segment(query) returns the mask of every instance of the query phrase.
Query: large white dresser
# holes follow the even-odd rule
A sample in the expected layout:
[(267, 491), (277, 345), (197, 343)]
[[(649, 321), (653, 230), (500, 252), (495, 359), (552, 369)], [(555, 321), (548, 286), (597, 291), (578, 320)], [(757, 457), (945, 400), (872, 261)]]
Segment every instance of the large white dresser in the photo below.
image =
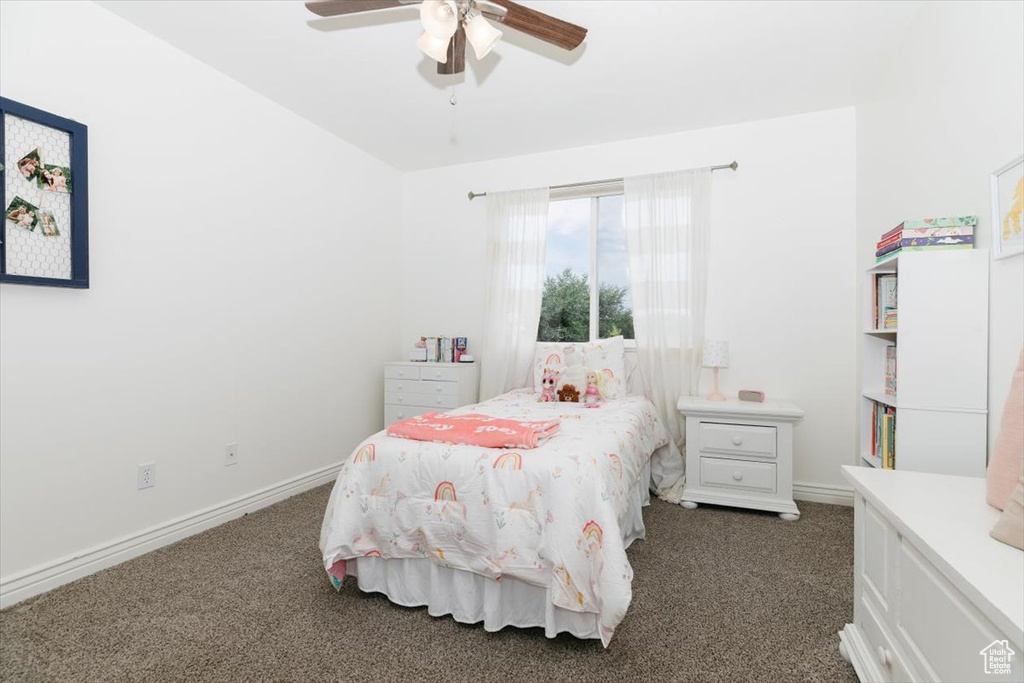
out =
[[(985, 480), (981, 478), (875, 469), (846, 466), (842, 472), (855, 489), (854, 621), (840, 632), (840, 651), (853, 665), (861, 681), (1021, 681), (1024, 673), (1024, 552), (990, 538), (989, 531), (1001, 513), (985, 503)], [(1009, 673), (990, 673), (1009, 663)]]
[(461, 406), (477, 402), (479, 379), (477, 363), (388, 362), (384, 366), (385, 395), (384, 416), (385, 427), (400, 420), (432, 411), (444, 412)]

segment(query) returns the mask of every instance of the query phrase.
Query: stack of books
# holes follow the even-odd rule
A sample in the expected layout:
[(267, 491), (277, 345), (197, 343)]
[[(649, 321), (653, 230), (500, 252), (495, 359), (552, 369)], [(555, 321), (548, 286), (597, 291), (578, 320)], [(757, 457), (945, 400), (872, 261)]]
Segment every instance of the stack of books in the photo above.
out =
[(896, 408), (872, 402), (872, 415), (874, 428), (872, 435), (871, 454), (875, 457), (879, 458), (884, 469), (895, 469), (895, 456)]
[(886, 355), (884, 385), (884, 390), (887, 395), (896, 396), (896, 371), (897, 373), (896, 362), (897, 357), (896, 350), (896, 345), (888, 345), (886, 348)]
[(977, 224), (977, 216), (962, 216), (958, 217), (935, 218), (905, 221), (883, 235), (881, 239), (876, 245), (876, 262), (880, 263), (888, 260), (903, 252), (957, 249), (972, 249), (974, 245), (974, 228)]
[(877, 274), (875, 278), (874, 316), (873, 323), (876, 330), (888, 329), (895, 330), (898, 322), (897, 303), (898, 276), (892, 273)]
[(426, 362), (460, 362), (462, 356), (467, 353), (468, 341), (467, 337), (454, 337), (434, 336), (423, 338), (426, 346)]

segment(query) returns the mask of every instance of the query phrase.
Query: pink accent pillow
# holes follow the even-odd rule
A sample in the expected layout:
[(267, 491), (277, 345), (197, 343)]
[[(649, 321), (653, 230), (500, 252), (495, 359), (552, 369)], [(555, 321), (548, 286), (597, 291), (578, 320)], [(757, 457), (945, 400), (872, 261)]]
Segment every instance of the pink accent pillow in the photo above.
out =
[(1006, 400), (999, 433), (996, 440), (994, 451), (988, 465), (987, 474), (987, 503), (1001, 510), (1005, 509), (1018, 482), (1024, 456), (1024, 350), (1022, 350), (1018, 365), (1011, 382), (1010, 392)]

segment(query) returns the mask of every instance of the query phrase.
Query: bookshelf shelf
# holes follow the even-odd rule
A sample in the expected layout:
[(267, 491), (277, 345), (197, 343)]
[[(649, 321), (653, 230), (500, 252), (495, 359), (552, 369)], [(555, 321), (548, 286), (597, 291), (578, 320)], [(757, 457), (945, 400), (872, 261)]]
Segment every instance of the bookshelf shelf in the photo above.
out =
[(896, 407), (897, 405), (897, 396), (888, 394), (883, 391), (866, 391), (862, 394), (864, 398), (889, 406)]
[[(895, 469), (984, 477), (987, 453), (988, 251), (977, 249), (907, 252), (865, 269), (862, 278), (860, 354), (860, 391), (859, 462), (864, 466), (883, 468), (881, 456), (883, 439), (892, 445)], [(895, 359), (897, 395), (885, 394), (887, 359), (890, 373)], [(882, 328), (879, 323), (885, 311), (898, 312), (898, 328)], [(895, 296), (892, 291), (892, 275), (896, 275)]]

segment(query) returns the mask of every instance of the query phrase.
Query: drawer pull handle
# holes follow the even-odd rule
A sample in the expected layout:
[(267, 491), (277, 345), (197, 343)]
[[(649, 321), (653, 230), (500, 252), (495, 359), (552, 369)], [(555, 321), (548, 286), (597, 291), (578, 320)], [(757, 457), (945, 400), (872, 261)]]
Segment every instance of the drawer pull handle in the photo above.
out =
[(737, 446), (742, 445), (743, 441), (743, 437), (737, 435), (732, 437), (732, 443)]
[(404, 376), (404, 370), (399, 370), (397, 374), (400, 376)]
[(891, 652), (887, 649), (879, 645), (878, 650), (878, 657), (880, 662), (884, 667), (889, 668), (891, 665), (892, 658), (891, 657)]
[(397, 400), (398, 400), (399, 404), (400, 403), (404, 401), (404, 397), (400, 396), (399, 396)]
[(734, 471), (732, 474), (732, 478), (737, 482), (742, 480), (743, 476), (742, 472), (738, 471)]

